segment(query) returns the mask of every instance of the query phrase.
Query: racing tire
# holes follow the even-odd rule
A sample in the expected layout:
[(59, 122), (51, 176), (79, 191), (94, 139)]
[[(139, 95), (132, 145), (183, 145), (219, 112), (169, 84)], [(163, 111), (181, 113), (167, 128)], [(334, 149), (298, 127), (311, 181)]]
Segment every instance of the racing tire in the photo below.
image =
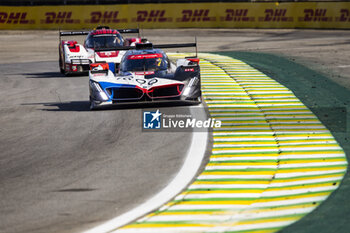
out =
[(65, 67), (65, 63), (63, 62), (62, 61), (60, 57), (59, 59), (59, 63), (60, 73), (67, 77), (70, 76), (70, 73), (68, 72), (63, 68), (61, 67)]
[(89, 100), (90, 104), (89, 107), (90, 111), (93, 111), (97, 109), (97, 105), (95, 103), (90, 96), (90, 102)]
[(62, 58), (60, 48), (58, 52), (59, 52), (59, 65), (60, 73), (65, 75), (65, 71), (64, 68), (61, 67), (64, 67), (65, 64), (62, 62)]
[(202, 97), (200, 96), (192, 100), (195, 102), (192, 102), (196, 105), (198, 105), (202, 103)]
[(60, 73), (65, 75), (65, 71), (62, 67), (62, 62), (60, 57), (59, 59), (59, 65)]

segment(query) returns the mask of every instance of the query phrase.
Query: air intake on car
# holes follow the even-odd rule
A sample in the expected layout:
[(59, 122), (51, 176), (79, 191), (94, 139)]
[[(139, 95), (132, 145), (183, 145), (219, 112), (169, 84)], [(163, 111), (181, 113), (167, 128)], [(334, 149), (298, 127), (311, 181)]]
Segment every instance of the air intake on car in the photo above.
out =
[(112, 98), (114, 100), (131, 100), (136, 99), (134, 100), (141, 99), (143, 95), (143, 94), (142, 90), (135, 88), (126, 88), (120, 87), (122, 88), (108, 88), (106, 89), (108, 93)]
[(152, 91), (153, 92), (149, 92), (149, 96), (152, 98), (166, 98), (175, 97), (180, 95), (184, 86), (183, 84), (173, 84), (175, 85), (162, 86), (153, 88)]

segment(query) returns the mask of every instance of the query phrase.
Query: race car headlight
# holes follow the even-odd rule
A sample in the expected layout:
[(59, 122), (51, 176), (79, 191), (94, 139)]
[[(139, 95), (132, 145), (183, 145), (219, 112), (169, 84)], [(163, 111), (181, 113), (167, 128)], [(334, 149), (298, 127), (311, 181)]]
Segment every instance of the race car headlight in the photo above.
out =
[(189, 95), (191, 91), (191, 87), (189, 86), (187, 86), (184, 91), (183, 94), (184, 96), (188, 96)]
[(197, 84), (199, 79), (197, 78), (199, 77), (194, 76), (196, 77), (194, 77), (189, 80), (183, 93), (184, 96), (189, 96), (193, 88), (191, 88)]
[(188, 87), (190, 87), (195, 86), (198, 82), (199, 78), (198, 80), (198, 77), (194, 76), (196, 77), (191, 78), (189, 82), (188, 83)]
[(103, 100), (108, 100), (109, 99), (105, 92), (99, 92), (100, 95)]
[(90, 81), (90, 86), (95, 90), (93, 91), (100, 92), (102, 91), (102, 89), (99, 84), (93, 81)]
[(109, 99), (107, 95), (102, 89), (98, 83), (91, 81), (90, 84), (91, 86), (94, 90), (96, 92), (99, 94), (102, 100), (107, 100)]

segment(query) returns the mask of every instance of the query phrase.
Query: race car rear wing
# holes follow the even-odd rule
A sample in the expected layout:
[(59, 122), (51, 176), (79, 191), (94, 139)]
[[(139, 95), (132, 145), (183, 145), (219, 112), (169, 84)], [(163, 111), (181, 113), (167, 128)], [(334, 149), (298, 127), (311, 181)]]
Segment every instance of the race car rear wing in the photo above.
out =
[(196, 56), (195, 56), (196, 58), (198, 53), (197, 50), (197, 41), (193, 42), (195, 43), (190, 43), (172, 44), (162, 44), (154, 45), (151, 43), (144, 43), (136, 44), (136, 46), (123, 46), (111, 48), (95, 48), (95, 52), (108, 51), (130, 50), (152, 49), (155, 48), (159, 49), (174, 48), (194, 47), (196, 48)]
[(131, 50), (148, 49), (157, 48), (161, 49), (168, 48), (172, 48), (191, 47), (196, 47), (197, 45), (196, 43), (192, 43), (176, 44), (166, 44), (152, 45), (152, 43), (147, 43), (145, 44), (136, 44), (136, 46), (122, 46), (118, 47), (102, 48), (95, 48), (96, 53), (97, 52), (104, 51), (112, 51), (117, 50), (115, 51), (124, 50)]
[(197, 40), (195, 40), (195, 43), (178, 44), (169, 44), (155, 45), (154, 48), (164, 49), (165, 48), (173, 48), (190, 47), (195, 47), (195, 56), (189, 57), (185, 57), (188, 58), (197, 58), (198, 55)]
[(139, 29), (138, 28), (136, 29), (122, 29), (116, 30), (120, 33), (139, 33)]
[(65, 31), (63, 32), (59, 31), (59, 35), (60, 37), (63, 36), (68, 36), (83, 35), (88, 35), (90, 31)]
[[(59, 31), (59, 35), (60, 41), (62, 36), (74, 36), (83, 35), (87, 35), (91, 32), (89, 31), (65, 31), (63, 32)], [(139, 29), (138, 28), (136, 29), (118, 29), (117, 31), (120, 33), (139, 33)]]

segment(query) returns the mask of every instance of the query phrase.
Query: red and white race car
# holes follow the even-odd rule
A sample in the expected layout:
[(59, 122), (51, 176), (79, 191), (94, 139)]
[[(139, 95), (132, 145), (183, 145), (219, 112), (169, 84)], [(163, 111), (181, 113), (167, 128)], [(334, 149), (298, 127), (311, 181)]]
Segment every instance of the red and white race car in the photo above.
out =
[[(123, 46), (132, 46), (138, 43), (146, 42), (147, 40), (143, 40), (139, 37), (127, 38), (122, 38), (121, 33), (139, 33), (139, 29), (120, 29), (122, 30), (111, 29), (105, 26), (100, 26), (91, 31), (79, 31), (59, 32), (59, 64), (60, 72), (65, 75), (84, 73), (89, 71), (91, 63), (107, 62), (113, 62), (118, 66), (125, 52), (126, 51), (117, 51), (114, 49)], [(78, 36), (80, 35), (87, 35), (83, 46), (74, 40), (62, 40), (61, 37), (66, 36)], [(101, 52), (95, 52), (96, 47), (98, 49), (108, 49)], [(111, 51), (107, 50), (111, 47)]]

